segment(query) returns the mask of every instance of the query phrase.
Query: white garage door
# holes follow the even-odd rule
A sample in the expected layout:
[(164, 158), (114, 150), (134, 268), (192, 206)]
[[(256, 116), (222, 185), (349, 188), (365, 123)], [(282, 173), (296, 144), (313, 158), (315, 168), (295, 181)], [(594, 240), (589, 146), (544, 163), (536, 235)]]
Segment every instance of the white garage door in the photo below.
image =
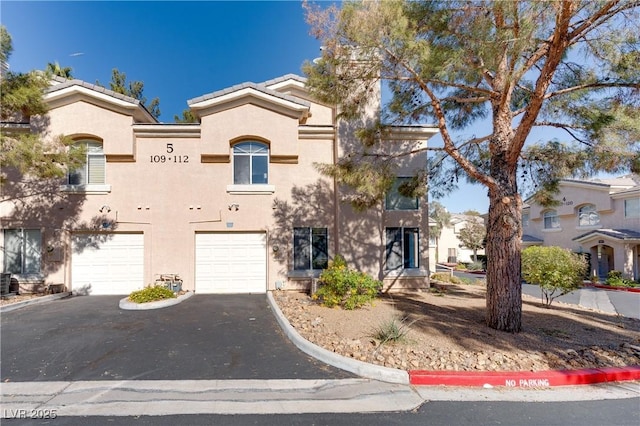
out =
[(144, 288), (144, 234), (79, 234), (72, 237), (72, 290), (77, 293), (96, 295), (125, 295), (136, 289)]
[(266, 234), (262, 233), (198, 233), (196, 237), (195, 264), (195, 292), (200, 293), (266, 293)]

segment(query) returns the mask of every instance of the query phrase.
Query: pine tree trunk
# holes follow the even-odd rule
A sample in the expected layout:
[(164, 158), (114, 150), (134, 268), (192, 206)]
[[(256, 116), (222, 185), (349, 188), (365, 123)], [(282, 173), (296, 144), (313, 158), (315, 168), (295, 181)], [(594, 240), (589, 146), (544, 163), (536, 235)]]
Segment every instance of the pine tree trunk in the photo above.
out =
[(504, 157), (497, 155), (492, 158), (492, 176), (498, 184), (489, 192), (490, 204), (487, 225), (487, 243), (486, 247), (487, 265), (486, 322), (489, 327), (502, 331), (513, 332), (521, 332), (522, 324), (521, 251), (521, 239), (522, 235), (521, 216), (522, 200), (517, 190), (516, 171), (509, 167)]

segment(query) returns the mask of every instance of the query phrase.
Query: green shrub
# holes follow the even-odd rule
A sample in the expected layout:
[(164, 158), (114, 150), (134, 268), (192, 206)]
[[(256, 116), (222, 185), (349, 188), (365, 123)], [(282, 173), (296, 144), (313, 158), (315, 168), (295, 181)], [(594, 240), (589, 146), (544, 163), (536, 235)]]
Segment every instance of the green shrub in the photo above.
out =
[(431, 279), (437, 281), (455, 284), (461, 284), (463, 283), (461, 279), (455, 276), (454, 276), (447, 272), (439, 272), (431, 275)]
[(526, 282), (539, 285), (544, 297), (544, 302), (548, 307), (554, 299), (570, 292), (581, 286), (585, 270), (588, 266), (584, 258), (561, 247), (549, 246), (532, 246), (522, 251), (522, 277)]
[(634, 287), (639, 284), (634, 281), (629, 279), (623, 278), (621, 271), (614, 270), (609, 272), (606, 281), (605, 279), (605, 284), (610, 286), (621, 287)]
[(461, 270), (467, 270), (467, 265), (464, 263), (458, 262), (456, 265), (456, 269)]
[(129, 300), (136, 303), (146, 303), (161, 300), (168, 299), (176, 297), (175, 293), (171, 290), (163, 286), (159, 285), (153, 286), (148, 286), (141, 290), (133, 291), (129, 296)]
[(348, 310), (358, 308), (374, 300), (382, 287), (382, 283), (361, 272), (353, 270), (348, 268), (343, 257), (338, 254), (329, 264), (328, 268), (323, 271), (319, 279), (321, 286), (313, 297), (321, 300), (322, 304), (328, 307), (332, 307), (338, 305)]

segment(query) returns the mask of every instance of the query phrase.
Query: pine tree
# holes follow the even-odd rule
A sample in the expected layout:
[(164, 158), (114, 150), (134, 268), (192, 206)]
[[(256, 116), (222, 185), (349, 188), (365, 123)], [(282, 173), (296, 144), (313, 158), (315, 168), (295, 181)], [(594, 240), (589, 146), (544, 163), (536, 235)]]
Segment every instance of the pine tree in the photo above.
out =
[[(143, 93), (144, 91), (144, 82), (140, 81), (132, 81), (127, 83), (125, 72), (121, 72), (115, 67), (112, 71), (112, 78), (109, 84), (109, 88), (114, 92), (128, 96), (140, 101), (153, 117), (157, 118), (162, 114), (159, 107), (160, 101), (157, 97), (148, 102)], [(102, 86), (100, 82), (96, 82), (96, 85)]]
[[(4, 181), (8, 170), (12, 168), (27, 176), (42, 178), (59, 178), (64, 176), (69, 168), (78, 167), (84, 160), (85, 153), (81, 150), (69, 150), (74, 141), (61, 135), (45, 138), (46, 116), (48, 109), (43, 97), (49, 85), (49, 74), (41, 71), (32, 71), (27, 73), (19, 73), (9, 72), (3, 73), (0, 83), (0, 115), (2, 122), (2, 130), (0, 134), (0, 180)], [(7, 62), (13, 49), (11, 37), (5, 27), (1, 25), (0, 32), (2, 50), (0, 59), (3, 63)]]
[[(430, 148), (436, 151), (428, 167), (430, 192), (437, 195), (450, 191), (462, 178), (485, 186), (490, 200), (487, 222), (487, 297), (486, 323), (494, 329), (516, 332), (522, 329), (522, 307), (520, 277), (522, 190), (536, 189), (543, 198), (550, 200), (560, 178), (601, 172), (640, 171), (640, 4), (637, 0), (451, 1), (380, 1), (346, 2), (324, 8), (305, 4), (312, 33), (323, 43), (322, 57), (304, 66), (312, 93), (321, 101), (337, 105), (342, 119), (355, 120), (361, 117), (372, 86), (384, 81), (390, 97), (375, 131), (384, 131), (385, 125), (436, 122), (444, 145)], [(567, 138), (535, 141), (528, 137), (534, 128), (560, 129)], [(358, 164), (348, 164), (354, 175), (366, 169), (368, 179), (376, 179), (376, 169), (362, 157)], [(362, 147), (371, 150), (377, 139), (364, 138)], [(482, 120), (489, 123), (487, 134), (478, 134)], [(382, 183), (388, 178), (388, 170), (377, 175)]]

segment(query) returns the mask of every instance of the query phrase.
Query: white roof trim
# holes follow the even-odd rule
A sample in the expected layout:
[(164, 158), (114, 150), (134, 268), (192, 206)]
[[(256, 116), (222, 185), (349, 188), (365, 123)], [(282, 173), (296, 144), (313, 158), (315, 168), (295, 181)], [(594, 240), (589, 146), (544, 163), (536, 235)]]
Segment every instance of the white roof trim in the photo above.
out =
[(266, 85), (265, 87), (272, 90), (276, 90), (293, 86), (301, 89), (306, 90), (306, 85), (305, 83), (300, 81), (293, 78), (292, 78), (270, 85)]
[(138, 104), (115, 98), (115, 97), (102, 93), (78, 85), (74, 85), (69, 87), (51, 92), (44, 95), (43, 99), (46, 101), (53, 101), (76, 93), (86, 95), (113, 104), (130, 109), (134, 109), (138, 108)]

